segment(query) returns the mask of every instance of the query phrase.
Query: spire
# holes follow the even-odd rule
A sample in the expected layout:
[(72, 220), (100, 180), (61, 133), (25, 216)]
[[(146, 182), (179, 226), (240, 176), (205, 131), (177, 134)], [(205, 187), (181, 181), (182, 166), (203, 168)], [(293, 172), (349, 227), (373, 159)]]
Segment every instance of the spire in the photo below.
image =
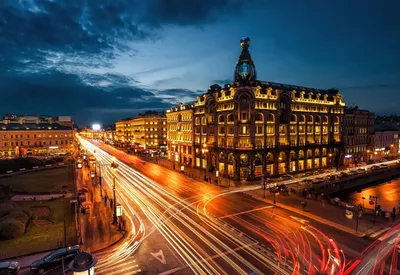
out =
[(240, 43), (242, 50), (237, 63), (234, 76), (235, 82), (239, 82), (241, 85), (245, 85), (256, 80), (256, 70), (252, 59), (250, 53), (248, 49), (250, 45), (250, 38), (246, 36), (243, 36)]

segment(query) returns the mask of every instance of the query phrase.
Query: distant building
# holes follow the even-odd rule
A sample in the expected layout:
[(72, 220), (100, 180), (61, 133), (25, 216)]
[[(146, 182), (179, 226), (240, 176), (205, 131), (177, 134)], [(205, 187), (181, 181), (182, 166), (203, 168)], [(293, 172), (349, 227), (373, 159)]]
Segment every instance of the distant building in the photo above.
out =
[(115, 125), (106, 125), (108, 126), (104, 126), (102, 130), (102, 140), (107, 143), (113, 143), (115, 136), (116, 128), (115, 130)]
[(375, 132), (374, 139), (375, 146), (373, 159), (378, 160), (384, 158), (391, 158), (398, 157), (399, 153), (399, 130), (382, 124), (377, 124), (374, 128)]
[(193, 126), (194, 122), (193, 115), (193, 105), (186, 105), (180, 104), (175, 108), (168, 109), (166, 113), (167, 118), (167, 122), (168, 158), (173, 160), (174, 166), (176, 162), (187, 166), (194, 167), (195, 163), (194, 160), (194, 143)]
[(163, 113), (149, 111), (143, 114), (140, 114), (136, 117), (124, 119), (116, 122), (115, 125), (116, 130), (115, 135), (115, 140), (116, 144), (126, 148), (140, 150), (145, 150), (149, 149), (156, 150), (165, 150), (167, 145), (166, 138), (167, 140), (167, 119)]
[(366, 110), (362, 110), (357, 107), (353, 107), (351, 108), (346, 108), (343, 120), (343, 137), (345, 153), (344, 158), (344, 165), (349, 166), (357, 165), (357, 163), (370, 161), (374, 153), (374, 126), (375, 114)]
[(198, 97), (195, 103), (189, 106), (180, 105), (167, 111), (168, 124), (168, 145), (170, 158), (183, 164), (193, 165), (211, 172), (219, 171), (220, 175), (232, 177), (236, 180), (252, 180), (266, 176), (311, 170), (340, 164), (343, 157), (342, 124), (345, 106), (341, 94), (335, 89), (324, 90), (257, 80), (255, 67), (249, 52), (249, 38), (245, 37), (241, 42), (242, 50), (234, 72), (234, 83), (221, 86), (215, 84), (204, 94)]
[(75, 132), (72, 121), (70, 117), (29, 116), (9, 115), (5, 115), (0, 123), (0, 156), (5, 157), (14, 157), (32, 155), (42, 155), (51, 154), (68, 153), (73, 151), (73, 143)]

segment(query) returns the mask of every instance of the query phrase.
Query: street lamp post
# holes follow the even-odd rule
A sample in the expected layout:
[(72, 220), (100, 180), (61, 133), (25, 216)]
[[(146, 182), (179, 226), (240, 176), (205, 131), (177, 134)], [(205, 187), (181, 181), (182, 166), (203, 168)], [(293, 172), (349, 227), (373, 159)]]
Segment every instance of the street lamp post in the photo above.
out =
[(365, 203), (365, 197), (362, 197), (363, 203), (363, 209), (365, 212), (365, 206), (364, 201)]
[(111, 164), (111, 166), (113, 170), (113, 183), (112, 187), (113, 191), (113, 224), (117, 224), (117, 220), (116, 199), (116, 179), (115, 172), (118, 167), (118, 165), (115, 160), (115, 158), (113, 158), (113, 160)]
[(356, 215), (357, 215), (356, 220), (356, 233), (358, 233), (358, 231), (359, 219), (362, 212), (361, 210), (357, 208)]
[(205, 143), (203, 144), (202, 153), (203, 157), (206, 161), (205, 160), (204, 175), (204, 179), (206, 182), (207, 178), (207, 152), (208, 154), (207, 144)]

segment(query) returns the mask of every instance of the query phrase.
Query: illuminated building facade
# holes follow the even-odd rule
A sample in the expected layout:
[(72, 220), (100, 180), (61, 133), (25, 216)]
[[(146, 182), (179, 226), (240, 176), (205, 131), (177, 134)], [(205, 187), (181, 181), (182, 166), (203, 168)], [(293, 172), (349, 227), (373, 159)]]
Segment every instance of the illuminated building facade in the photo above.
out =
[(349, 166), (354, 166), (358, 163), (363, 162), (367, 162), (372, 159), (374, 152), (374, 128), (375, 114), (366, 110), (362, 110), (357, 107), (350, 108), (346, 108), (343, 120), (343, 130), (344, 152), (344, 165)]
[(0, 125), (0, 157), (18, 157), (30, 155), (40, 155), (66, 153), (73, 152), (73, 143), (75, 131), (71, 120), (68, 122), (65, 116), (60, 124), (56, 117), (36, 116), (14, 116), (6, 115)]
[[(227, 84), (223, 87), (213, 84), (206, 93), (198, 97), (192, 108), (189, 109), (186, 117), (188, 128), (190, 124), (190, 112), (193, 116), (193, 149), (189, 155), (194, 154), (194, 166), (207, 169), (210, 173), (218, 170), (221, 176), (229, 176), (236, 180), (252, 180), (266, 176), (276, 175), (309, 170), (335, 165), (339, 165), (343, 156), (342, 125), (345, 106), (340, 93), (336, 89), (323, 90), (263, 81), (258, 81), (256, 77), (256, 70), (248, 49), (250, 38), (244, 37), (241, 41), (242, 50), (235, 71), (233, 85)], [(168, 135), (169, 141), (176, 134), (175, 143), (183, 139), (178, 134), (183, 133), (179, 123), (184, 117), (179, 105), (175, 112), (177, 116), (171, 121), (175, 126), (169, 130)], [(190, 141), (190, 130), (187, 130), (187, 148), (191, 148)], [(176, 128), (176, 133), (170, 134)]]
[(374, 128), (375, 132), (374, 139), (374, 143), (375, 147), (374, 152), (373, 159), (376, 160), (398, 157), (399, 153), (399, 130), (382, 124), (377, 124)]
[(192, 105), (186, 105), (180, 104), (175, 108), (168, 109), (166, 113), (168, 131), (167, 129), (168, 147), (168, 158), (176, 163), (182, 164), (193, 167), (194, 165), (193, 131), (193, 112)]
[(121, 120), (115, 123), (115, 141), (124, 147), (133, 148), (141, 150), (145, 150), (149, 149), (156, 150), (162, 150), (167, 148), (167, 120), (164, 115), (156, 112), (149, 111), (144, 114), (139, 114), (137, 117)]

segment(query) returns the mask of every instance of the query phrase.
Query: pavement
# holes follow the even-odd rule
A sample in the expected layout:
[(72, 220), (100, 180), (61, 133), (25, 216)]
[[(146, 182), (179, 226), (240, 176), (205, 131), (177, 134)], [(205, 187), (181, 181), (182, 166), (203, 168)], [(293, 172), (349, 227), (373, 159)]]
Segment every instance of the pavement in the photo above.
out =
[(79, 217), (82, 242), (82, 248), (84, 251), (93, 252), (103, 249), (115, 243), (123, 237), (123, 232), (117, 231), (118, 227), (112, 224), (113, 209), (109, 199), (105, 201), (104, 197), (110, 198), (112, 194), (111, 190), (107, 189), (107, 185), (103, 184), (103, 189), (101, 192), (99, 183), (95, 183), (89, 174), (89, 168), (84, 166), (82, 169), (77, 169), (77, 182), (78, 190), (85, 188), (88, 190), (87, 201), (92, 203), (89, 214), (84, 214), (80, 213)]

